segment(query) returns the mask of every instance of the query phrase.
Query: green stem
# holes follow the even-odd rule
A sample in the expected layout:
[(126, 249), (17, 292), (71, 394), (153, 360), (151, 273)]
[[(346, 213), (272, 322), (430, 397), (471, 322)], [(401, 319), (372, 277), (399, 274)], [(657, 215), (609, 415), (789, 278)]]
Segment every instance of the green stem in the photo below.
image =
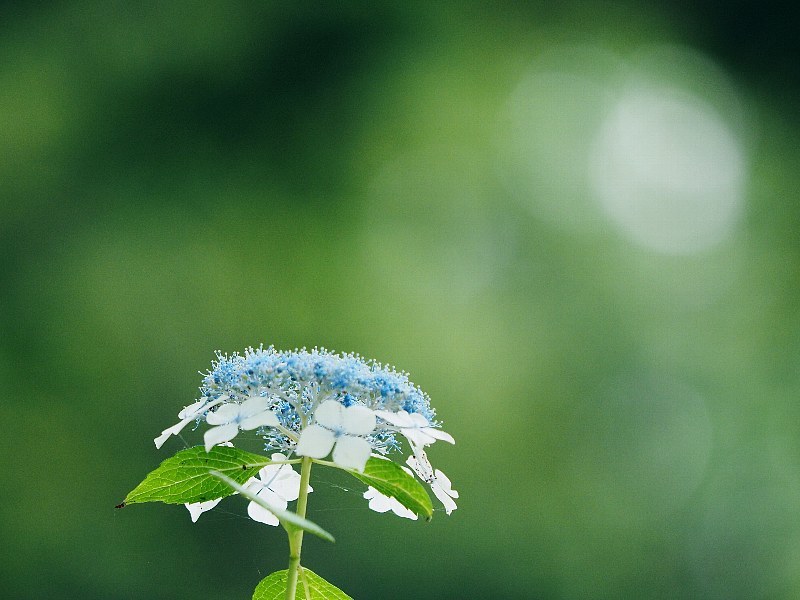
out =
[[(287, 578), (286, 600), (295, 600), (304, 530), (297, 528), (288, 529), (290, 556)], [(312, 464), (312, 459), (308, 457), (303, 457), (301, 464), (301, 477), (299, 494), (296, 514), (301, 517), (305, 518), (307, 504), (310, 475)]]

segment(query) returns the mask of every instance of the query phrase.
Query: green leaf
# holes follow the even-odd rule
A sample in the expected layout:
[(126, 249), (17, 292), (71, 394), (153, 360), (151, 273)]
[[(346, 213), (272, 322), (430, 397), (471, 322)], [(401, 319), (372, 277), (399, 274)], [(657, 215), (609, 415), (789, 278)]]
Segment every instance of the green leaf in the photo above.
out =
[(258, 504), (274, 514), (286, 528), (298, 528), (313, 534), (327, 541), (335, 542), (332, 535), (314, 523), (292, 512), (279, 509), (272, 506), (256, 494), (246, 489), (230, 478), (221, 473), (216, 471), (212, 471), (211, 475), (217, 478), (245, 497)]
[(363, 473), (348, 469), (344, 469), (355, 477), (374, 488), (383, 495), (396, 498), (401, 504), (418, 515), (422, 516), (427, 520), (432, 519), (433, 509), (430, 497), (425, 489), (415, 478), (404, 471), (402, 467), (392, 461), (374, 457), (370, 457)]
[(182, 451), (162, 462), (160, 466), (149, 474), (134, 490), (130, 492), (121, 506), (138, 503), (158, 501), (170, 504), (194, 503), (224, 497), (234, 493), (230, 487), (209, 473), (212, 469), (225, 474), (238, 483), (245, 482), (271, 461), (267, 458), (231, 447), (215, 446), (207, 454), (203, 446), (196, 446)]
[[(308, 569), (300, 566), (296, 595), (297, 600), (353, 600), (351, 597)], [(261, 581), (255, 589), (252, 600), (284, 600), (286, 594), (287, 570), (281, 570), (271, 574)]]

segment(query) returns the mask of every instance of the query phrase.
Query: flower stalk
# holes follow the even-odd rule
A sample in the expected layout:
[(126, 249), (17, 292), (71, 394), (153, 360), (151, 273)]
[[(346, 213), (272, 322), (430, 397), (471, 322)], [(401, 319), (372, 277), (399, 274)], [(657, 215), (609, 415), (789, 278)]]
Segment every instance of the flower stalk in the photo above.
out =
[[(295, 600), (304, 531), (302, 529), (290, 526), (287, 530), (289, 542), (290, 557), (287, 576), (286, 600)], [(303, 457), (301, 464), (300, 483), (300, 487), (296, 514), (305, 519), (306, 513), (312, 459), (309, 457)]]

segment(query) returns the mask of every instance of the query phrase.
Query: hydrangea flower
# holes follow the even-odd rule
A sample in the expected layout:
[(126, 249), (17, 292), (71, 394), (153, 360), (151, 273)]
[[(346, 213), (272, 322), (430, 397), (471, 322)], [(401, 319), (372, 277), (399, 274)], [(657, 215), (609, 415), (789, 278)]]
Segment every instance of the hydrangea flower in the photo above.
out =
[(429, 484), (433, 493), (443, 504), (448, 515), (457, 508), (454, 498), (459, 498), (458, 492), (452, 489), (452, 483), (444, 473), (438, 469), (434, 470), (423, 450), (418, 450), (416, 454), (409, 456), (406, 462), (418, 476), (422, 480)]
[(388, 423), (397, 427), (400, 433), (405, 436), (413, 448), (422, 448), (433, 443), (437, 440), (443, 440), (455, 445), (455, 441), (451, 435), (432, 426), (424, 416), (418, 413), (411, 414), (404, 410), (393, 412), (381, 410), (374, 413)]
[[(269, 464), (261, 469), (257, 477), (250, 478), (243, 486), (248, 489), (276, 508), (282, 510), (286, 509), (289, 501), (295, 500), (299, 497), (300, 481), (300, 476), (289, 464)], [(253, 520), (270, 525), (277, 526), (279, 522), (278, 518), (271, 512), (252, 500), (248, 506), (248, 514)], [(192, 522), (197, 522), (201, 514), (209, 511), (218, 505), (222, 498), (217, 498), (211, 500), (193, 503), (186, 503), (185, 506), (189, 511)], [(274, 463), (285, 461), (287, 457), (279, 453), (273, 453), (271, 458)], [(309, 485), (308, 492), (313, 492), (313, 488)], [(223, 446), (233, 446), (229, 443), (224, 443)]]
[(241, 403), (226, 403), (213, 412), (209, 412), (206, 416), (206, 423), (214, 426), (207, 430), (204, 435), (206, 451), (210, 451), (211, 447), (217, 444), (230, 441), (238, 434), (239, 430), (251, 430), (270, 425), (275, 426), (279, 424), (276, 414), (271, 411), (271, 401), (264, 397), (253, 397)]
[[(428, 396), (409, 380), (407, 374), (354, 354), (337, 354), (324, 349), (281, 351), (271, 347), (247, 348), (244, 354), (218, 355), (209, 372), (204, 375), (200, 400), (179, 413), (180, 422), (164, 430), (154, 441), (158, 447), (172, 435), (177, 435), (190, 421), (206, 422), (209, 426), (204, 435), (206, 451), (217, 444), (233, 440), (240, 430), (258, 430), (263, 437), (266, 449), (318, 459), (331, 455), (332, 461), (343, 468), (363, 471), (370, 456), (383, 456), (400, 449), (402, 438), (408, 440), (413, 454), (409, 463), (422, 480), (428, 482), (449, 513), (456, 507), (453, 498), (458, 497), (447, 478), (427, 462), (423, 449), (438, 440), (454, 443), (452, 436), (440, 429)], [(376, 496), (370, 496), (370, 503), (382, 508), (384, 501)], [(208, 509), (200, 506), (192, 509), (201, 512)]]
[(227, 398), (223, 396), (210, 402), (206, 399), (198, 401), (186, 407), (177, 414), (180, 421), (176, 424), (163, 430), (161, 434), (153, 440), (158, 450), (170, 436), (179, 434), (189, 423), (198, 419), (211, 408), (225, 401)]
[[(301, 477), (289, 464), (270, 464), (261, 469), (257, 478), (252, 478), (245, 484), (246, 488), (254, 493), (271, 506), (281, 510), (286, 510), (289, 501), (297, 500), (299, 493)], [(270, 525), (276, 526), (280, 523), (278, 517), (258, 503), (251, 501), (248, 506), (248, 514), (253, 520)], [(285, 461), (287, 457), (279, 453), (273, 453), (271, 459), (275, 462)], [(312, 493), (313, 489), (309, 486), (308, 491)]]
[(333, 460), (338, 465), (363, 471), (372, 449), (368, 441), (363, 437), (371, 433), (376, 425), (376, 419), (373, 411), (361, 405), (351, 405), (346, 407), (334, 400), (327, 400), (318, 407), (314, 415), (315, 423), (304, 428), (297, 445), (296, 454), (316, 458), (325, 458), (333, 449)]

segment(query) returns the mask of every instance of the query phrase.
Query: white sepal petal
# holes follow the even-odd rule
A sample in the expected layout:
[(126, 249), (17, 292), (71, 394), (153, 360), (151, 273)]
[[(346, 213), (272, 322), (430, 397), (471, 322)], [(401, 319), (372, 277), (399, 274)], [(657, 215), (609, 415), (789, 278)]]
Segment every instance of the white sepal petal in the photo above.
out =
[(420, 448), (414, 448), (414, 454), (408, 457), (406, 462), (420, 478), (427, 483), (432, 483), (435, 479), (435, 475), (432, 467), (424, 451)]
[(456, 503), (448, 493), (437, 485), (431, 485), (431, 489), (435, 496), (441, 501), (444, 506), (445, 510), (448, 515), (452, 513), (457, 507)]
[(420, 429), (410, 428), (401, 428), (400, 432), (409, 442), (413, 448), (420, 448), (432, 444), (436, 439)]
[(210, 452), (211, 447), (224, 442), (228, 442), (238, 435), (239, 427), (234, 423), (209, 428), (204, 434), (204, 439), (206, 452)]
[(161, 449), (160, 448), (171, 435), (176, 435), (190, 422), (194, 420), (194, 418), (186, 419), (162, 431), (160, 435), (153, 440), (157, 449)]
[(352, 435), (367, 435), (373, 431), (376, 425), (376, 419), (374, 411), (364, 406), (358, 405), (352, 405), (344, 409), (342, 417), (342, 427), (345, 433)]
[(364, 492), (363, 497), (369, 501), (368, 504), (369, 508), (374, 511), (380, 513), (384, 513), (391, 510), (390, 498), (380, 493), (374, 488), (370, 486), (367, 491)]
[(428, 428), (425, 432), (426, 434), (439, 440), (445, 441), (452, 444), (455, 444), (455, 439), (450, 434), (440, 430), (432, 428)]
[(380, 513), (384, 513), (390, 510), (398, 516), (413, 520), (417, 520), (417, 515), (412, 511), (403, 506), (396, 498), (389, 497), (382, 494), (370, 486), (367, 491), (363, 494), (364, 498), (369, 500), (369, 508)]
[(275, 413), (269, 410), (267, 410), (243, 419), (242, 419), (239, 425), (242, 430), (250, 430), (265, 426), (271, 426), (273, 427), (279, 425), (278, 417)]
[(257, 396), (249, 398), (240, 405), (240, 416), (244, 419), (265, 411), (269, 410), (272, 403), (267, 397)]
[(449, 478), (440, 470), (436, 468), (435, 475), (437, 484), (449, 495), (454, 498), (459, 498), (459, 493), (452, 489), (452, 484)]
[(295, 451), (298, 456), (308, 456), (312, 458), (324, 458), (330, 453), (336, 440), (334, 433), (318, 425), (311, 425), (303, 429)]
[(186, 407), (177, 414), (180, 422), (162, 431), (160, 435), (154, 439), (155, 446), (159, 449), (170, 436), (179, 434), (182, 429), (191, 422), (201, 417), (204, 412), (223, 401), (221, 398), (209, 403), (205, 400), (198, 401)]
[[(299, 497), (300, 479), (300, 475), (288, 465), (283, 465), (278, 471), (276, 476), (274, 473), (265, 477), (261, 476), (262, 481), (271, 481), (268, 486), (272, 489), (279, 495), (289, 501), (295, 500)], [(309, 485), (309, 491), (312, 491)]]
[(404, 410), (394, 412), (383, 410), (376, 410), (375, 412), (376, 416), (393, 425), (400, 427), (407, 427), (414, 426), (409, 414)]
[(336, 444), (333, 451), (333, 460), (336, 464), (345, 468), (350, 468), (360, 472), (363, 472), (371, 453), (371, 447), (368, 441), (362, 438), (343, 435), (336, 440)]
[(314, 412), (314, 418), (317, 423), (326, 427), (336, 430), (341, 428), (343, 423), (343, 416), (344, 406), (339, 402), (332, 400), (327, 400), (319, 405)]
[(258, 522), (273, 526), (279, 525), (279, 520), (276, 515), (257, 503), (251, 501), (248, 505), (248, 514), (250, 518)]
[(192, 522), (197, 522), (201, 514), (214, 508), (223, 498), (218, 498), (212, 500), (194, 503), (185, 503), (185, 506), (189, 511)]
[(184, 408), (178, 415), (179, 419), (196, 418), (202, 417), (202, 415), (210, 409), (218, 405), (226, 402), (229, 398), (226, 394), (212, 401), (204, 400), (198, 401)]
[(448, 477), (441, 471), (437, 469), (435, 472), (435, 480), (431, 487), (434, 494), (443, 504), (448, 515), (457, 508), (456, 504), (452, 498), (459, 498), (459, 493), (452, 489), (452, 484)]
[(405, 436), (413, 446), (422, 447), (433, 444), (437, 439), (454, 444), (455, 440), (451, 435), (430, 425), (429, 421), (422, 415), (418, 413), (409, 414), (407, 411), (403, 410), (397, 412), (381, 411), (375, 411), (376, 415), (388, 423), (399, 428), (401, 434)]
[(186, 407), (178, 413), (178, 418), (182, 420), (185, 419), (193, 419), (199, 416), (198, 412), (202, 412), (200, 409), (206, 405), (207, 401), (205, 400), (200, 400)]
[(210, 425), (222, 425), (230, 423), (238, 418), (240, 410), (240, 405), (234, 403), (230, 403), (222, 406), (213, 412), (209, 412), (206, 417), (206, 422)]

